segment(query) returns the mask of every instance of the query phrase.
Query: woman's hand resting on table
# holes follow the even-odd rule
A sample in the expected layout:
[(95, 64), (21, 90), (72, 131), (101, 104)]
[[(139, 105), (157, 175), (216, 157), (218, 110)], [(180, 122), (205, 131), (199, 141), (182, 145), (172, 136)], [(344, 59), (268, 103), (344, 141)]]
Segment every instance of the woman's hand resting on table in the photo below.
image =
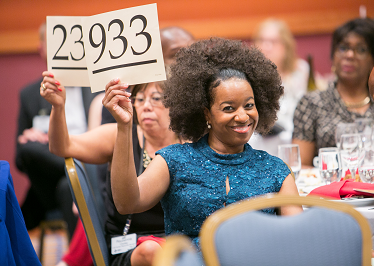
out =
[(63, 106), (65, 105), (66, 95), (65, 88), (59, 84), (61, 83), (55, 79), (53, 74), (51, 72), (45, 71), (41, 74), (43, 75), (43, 80), (41, 84), (40, 91), (40, 95), (49, 102), (52, 106), (56, 107)]
[(105, 90), (105, 95), (102, 102), (103, 104), (109, 111), (113, 116), (118, 124), (124, 123), (122, 124), (127, 124), (132, 122), (133, 112), (133, 108), (130, 97), (131, 93), (127, 92), (128, 84), (124, 83), (121, 83), (119, 79), (113, 79), (106, 85)]

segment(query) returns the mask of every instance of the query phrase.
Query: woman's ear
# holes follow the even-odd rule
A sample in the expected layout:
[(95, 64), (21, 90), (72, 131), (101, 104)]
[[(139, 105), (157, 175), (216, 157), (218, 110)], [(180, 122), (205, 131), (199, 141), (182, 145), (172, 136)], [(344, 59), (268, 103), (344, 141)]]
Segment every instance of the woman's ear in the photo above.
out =
[(205, 120), (210, 123), (211, 116), (210, 118), (210, 112), (208, 108), (204, 108), (204, 110)]

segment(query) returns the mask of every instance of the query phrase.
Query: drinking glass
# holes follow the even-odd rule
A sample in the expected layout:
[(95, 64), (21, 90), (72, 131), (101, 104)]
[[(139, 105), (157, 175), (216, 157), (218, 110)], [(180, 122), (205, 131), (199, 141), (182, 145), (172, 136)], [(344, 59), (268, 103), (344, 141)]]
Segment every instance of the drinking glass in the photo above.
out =
[(341, 147), (340, 146), (340, 139), (342, 134), (351, 134), (358, 133), (357, 126), (357, 124), (355, 123), (339, 123), (336, 128), (335, 133), (335, 140), (337, 148)]
[(333, 182), (340, 181), (340, 179), (342, 175), (342, 166), (339, 149), (336, 147), (330, 147), (328, 148), (320, 148), (319, 151), (319, 170), (321, 178), (324, 180), (325, 184), (330, 184)]
[(358, 169), (360, 159), (362, 159), (364, 151), (363, 151), (361, 135), (356, 133), (357, 134), (345, 134), (341, 135), (340, 148), (339, 147), (341, 158), (344, 164), (349, 170), (351, 174), (351, 179), (355, 179), (356, 170)]
[(373, 183), (374, 181), (374, 151), (371, 149), (365, 149), (365, 153), (364, 157), (360, 162), (358, 170), (359, 171), (360, 179), (364, 182), (369, 183)]
[(279, 145), (278, 148), (278, 157), (282, 159), (284, 162), (290, 166), (295, 176), (296, 180), (298, 176), (301, 169), (301, 163), (299, 147), (297, 144), (285, 144), (283, 145)]
[(358, 132), (361, 136), (364, 148), (369, 150), (370, 149), (372, 144), (372, 140), (374, 120), (367, 118), (357, 118), (355, 121), (356, 127)]

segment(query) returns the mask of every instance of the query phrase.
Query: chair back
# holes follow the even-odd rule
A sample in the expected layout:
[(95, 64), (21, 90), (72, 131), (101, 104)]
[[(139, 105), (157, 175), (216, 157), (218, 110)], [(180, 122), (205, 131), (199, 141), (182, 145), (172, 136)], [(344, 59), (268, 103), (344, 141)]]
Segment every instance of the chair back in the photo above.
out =
[(109, 253), (105, 237), (103, 216), (99, 214), (99, 209), (102, 207), (98, 205), (88, 176), (84, 166), (79, 160), (71, 158), (65, 158), (65, 170), (71, 190), (73, 199), (77, 207), (84, 227), (94, 264), (98, 266), (104, 266), (109, 265)]
[(20, 208), (14, 189), (13, 180), (10, 171), (10, 166), (8, 161), (0, 160), (0, 265), (3, 266), (42, 266), (41, 265), (32, 243), (25, 224), (23, 215)]
[(193, 245), (191, 240), (187, 236), (183, 235), (176, 234), (166, 237), (166, 241), (163, 245), (161, 249), (155, 254), (153, 265), (156, 266), (203, 266), (204, 264), (200, 254), (199, 255)]
[[(267, 266), (271, 265), (286, 266), (298, 265), (302, 266), (331, 265), (371, 265), (371, 234), (370, 227), (366, 219), (350, 205), (338, 202), (333, 202), (315, 197), (307, 197), (274, 195), (273, 197), (266, 197), (242, 201), (231, 205), (214, 213), (204, 222), (200, 234), (201, 247), (204, 259), (207, 265), (256, 265)], [(283, 206), (286, 205), (301, 205), (310, 207), (300, 214), (292, 216), (276, 216), (257, 211), (263, 209)]]

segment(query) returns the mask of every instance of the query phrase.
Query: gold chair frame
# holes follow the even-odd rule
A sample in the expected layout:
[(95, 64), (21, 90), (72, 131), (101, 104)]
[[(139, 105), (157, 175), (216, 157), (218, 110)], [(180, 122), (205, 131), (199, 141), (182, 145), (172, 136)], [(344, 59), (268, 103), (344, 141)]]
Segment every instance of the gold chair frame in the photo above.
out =
[(307, 197), (276, 195), (271, 197), (246, 200), (228, 206), (217, 211), (207, 218), (203, 224), (199, 235), (202, 253), (207, 266), (218, 266), (220, 265), (215, 245), (214, 235), (219, 225), (223, 222), (231, 218), (246, 212), (255, 211), (272, 207), (278, 207), (288, 205), (305, 205), (322, 207), (342, 212), (348, 214), (356, 220), (361, 229), (362, 239), (362, 266), (371, 266), (371, 255), (372, 247), (371, 238), (372, 238), (370, 226), (365, 217), (363, 216), (350, 205), (345, 203), (328, 201), (328, 200), (313, 196)]
[(74, 194), (76, 200), (77, 206), (79, 210), (83, 225), (84, 225), (86, 233), (92, 252), (95, 262), (97, 266), (106, 266), (105, 261), (97, 237), (88, 209), (81, 186), (76, 169), (73, 158), (66, 158), (65, 163), (66, 167)]
[(184, 235), (171, 235), (166, 237), (166, 241), (163, 245), (161, 249), (156, 253), (153, 263), (154, 266), (175, 266), (175, 262), (180, 254), (184, 251), (196, 252), (192, 245), (192, 241), (188, 237)]

